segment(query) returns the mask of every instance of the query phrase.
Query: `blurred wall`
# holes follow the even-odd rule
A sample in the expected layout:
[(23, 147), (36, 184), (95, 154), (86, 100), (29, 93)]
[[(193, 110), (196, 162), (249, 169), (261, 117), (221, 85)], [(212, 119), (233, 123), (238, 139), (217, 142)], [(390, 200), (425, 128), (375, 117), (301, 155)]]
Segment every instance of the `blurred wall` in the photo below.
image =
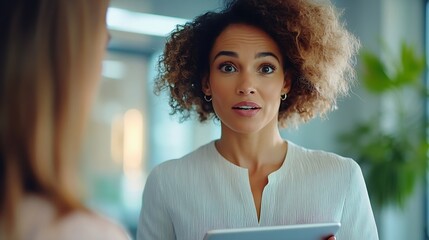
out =
[[(349, 0), (337, 0), (336, 2), (339, 7), (345, 9), (344, 15), (349, 27), (361, 40), (362, 47), (373, 51), (381, 53), (381, 44), (384, 43), (393, 54), (398, 54), (399, 47), (402, 41), (412, 44), (423, 56), (424, 52), (425, 27), (424, 22), (425, 1), (421, 0), (361, 0), (357, 1)], [(427, 239), (425, 231), (426, 229), (426, 218), (425, 185), (423, 179), (416, 189), (413, 195), (404, 208), (390, 207), (382, 210), (375, 209), (380, 236), (381, 240), (417, 239), (415, 240)], [(340, 128), (348, 128), (344, 125), (352, 126), (357, 121), (368, 116), (374, 106), (382, 106), (385, 110), (385, 117), (389, 119), (389, 99), (383, 99), (379, 102), (358, 88), (348, 103), (347, 101), (342, 105), (348, 109), (342, 114), (336, 115), (330, 119), (333, 123), (330, 127), (337, 126)], [(403, 101), (408, 101), (407, 104), (415, 107), (410, 108), (410, 114), (414, 114), (412, 111), (419, 111), (415, 113), (420, 115), (424, 110), (421, 100), (415, 99), (414, 96), (409, 96)]]

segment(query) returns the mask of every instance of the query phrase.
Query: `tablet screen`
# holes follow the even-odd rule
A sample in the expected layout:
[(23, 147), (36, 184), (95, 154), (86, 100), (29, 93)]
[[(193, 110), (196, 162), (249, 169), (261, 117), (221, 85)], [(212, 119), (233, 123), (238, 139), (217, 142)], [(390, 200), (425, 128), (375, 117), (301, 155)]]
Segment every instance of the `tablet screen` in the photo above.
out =
[(204, 240), (259, 240), (263, 239), (276, 240), (322, 240), (336, 234), (336, 233), (340, 227), (340, 223), (317, 223), (315, 224), (303, 224), (279, 226), (270, 226), (246, 228), (222, 229), (210, 230), (205, 234)]

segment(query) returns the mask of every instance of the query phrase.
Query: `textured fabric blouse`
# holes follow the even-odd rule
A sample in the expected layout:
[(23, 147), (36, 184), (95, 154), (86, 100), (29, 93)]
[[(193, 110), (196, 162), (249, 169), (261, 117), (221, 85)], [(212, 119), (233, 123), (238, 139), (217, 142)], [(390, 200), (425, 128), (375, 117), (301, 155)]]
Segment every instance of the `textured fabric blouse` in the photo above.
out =
[(378, 234), (367, 191), (360, 167), (352, 159), (321, 151), (309, 150), (289, 142), (287, 155), (283, 164), (279, 169), (268, 176), (268, 183), (263, 190), (259, 221), (257, 215), (249, 180), (248, 170), (231, 163), (219, 154), (213, 141), (180, 159), (170, 160), (155, 167), (148, 177), (143, 194), (142, 206), (137, 234), (137, 240), (201, 240), (207, 231), (213, 229), (317, 223), (338, 222), (342, 225), (336, 236), (338, 240), (378, 240)]
[(21, 235), (19, 239), (26, 240), (130, 240), (131, 238), (121, 226), (109, 219), (98, 214), (80, 211), (76, 211), (60, 219), (56, 219), (56, 211), (53, 205), (49, 201), (35, 195), (27, 195), (24, 199), (19, 209), (20, 217), (20, 221), (18, 225)]

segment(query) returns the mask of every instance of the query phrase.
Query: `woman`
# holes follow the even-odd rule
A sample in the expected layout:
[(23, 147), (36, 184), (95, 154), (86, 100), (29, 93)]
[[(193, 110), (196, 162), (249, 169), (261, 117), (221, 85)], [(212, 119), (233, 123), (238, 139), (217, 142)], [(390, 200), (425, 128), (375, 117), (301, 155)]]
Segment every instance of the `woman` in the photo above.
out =
[(86, 208), (80, 198), (75, 180), (80, 177), (74, 172), (85, 123), (100, 79), (101, 65), (108, 39), (108, 34), (105, 22), (108, 0), (93, 1), (83, 0), (15, 0), (2, 3), (0, 10), (0, 97), (0, 136), (1, 140), (0, 161), (0, 188), (1, 192), (0, 207), (0, 239), (129, 239), (124, 229)]
[(155, 168), (148, 178), (144, 192), (137, 239), (176, 239), (191, 240), (202, 239), (206, 231), (213, 229), (333, 222), (340, 222), (342, 226), (335, 237), (339, 240), (379, 239), (367, 192), (360, 168), (353, 160), (331, 153), (306, 149), (282, 138), (278, 127), (293, 127), (318, 115), (322, 116), (335, 106), (337, 97), (347, 93), (353, 76), (352, 59), (358, 48), (358, 42), (339, 21), (339, 16), (329, 2), (324, 3), (307, 0), (236, 0), (229, 2), (221, 12), (207, 12), (173, 32), (159, 61), (160, 71), (156, 82), (158, 91), (167, 90), (171, 93), (170, 104), (174, 113), (180, 113), (185, 120), (194, 110), (202, 122), (214, 117), (220, 120), (221, 130), (220, 138), (177, 160), (168, 161)]

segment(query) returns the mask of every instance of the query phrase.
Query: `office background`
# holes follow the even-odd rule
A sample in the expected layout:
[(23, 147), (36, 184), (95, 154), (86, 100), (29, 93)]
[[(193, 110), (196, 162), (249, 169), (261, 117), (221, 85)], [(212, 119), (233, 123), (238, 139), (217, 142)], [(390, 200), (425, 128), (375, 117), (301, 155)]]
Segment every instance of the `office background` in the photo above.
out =
[[(218, 137), (220, 133), (219, 124), (215, 122), (200, 124), (194, 120), (180, 123), (177, 118), (170, 116), (168, 102), (165, 96), (155, 96), (152, 91), (153, 78), (156, 73), (156, 62), (165, 41), (165, 36), (152, 33), (137, 33), (119, 29), (111, 24), (110, 29), (112, 38), (104, 64), (103, 76), (98, 97), (93, 110), (85, 141), (82, 157), (84, 164), (82, 170), (83, 176), (89, 183), (85, 188), (89, 205), (99, 211), (109, 215), (126, 226), (134, 238), (141, 202), (141, 195), (147, 175), (153, 167), (165, 160), (177, 158)], [(392, 54), (398, 54), (397, 48), (404, 41), (414, 46), (418, 53), (425, 55), (426, 43), (426, 0), (334, 0), (335, 5), (343, 11), (342, 19), (347, 23), (347, 27), (360, 39), (363, 48), (383, 55), (382, 46), (386, 46), (392, 50)], [(386, 109), (383, 113), (389, 120), (389, 99), (379, 99), (365, 91), (358, 82), (350, 96), (339, 100), (337, 110), (328, 115), (328, 120), (315, 119), (297, 129), (286, 129), (281, 131), (283, 137), (306, 147), (336, 152), (346, 155), (341, 148), (337, 137), (360, 121), (367, 119), (380, 106)], [(427, 182), (422, 178), (403, 208), (389, 206), (380, 210), (375, 210), (381, 240), (409, 239), (416, 240), (429, 239), (427, 232)], [(132, 14), (145, 13), (181, 18), (175, 21), (191, 19), (207, 10), (215, 10), (223, 4), (218, 0), (112, 0), (111, 5), (112, 9), (127, 10)], [(411, 111), (427, 114), (427, 104), (409, 95), (408, 103), (412, 106)], [(148, 21), (144, 24), (153, 29), (162, 28), (154, 21)], [(129, 25), (140, 25), (136, 22), (129, 22)], [(357, 70), (361, 66), (358, 61)], [(423, 75), (421, 81), (425, 81)]]

